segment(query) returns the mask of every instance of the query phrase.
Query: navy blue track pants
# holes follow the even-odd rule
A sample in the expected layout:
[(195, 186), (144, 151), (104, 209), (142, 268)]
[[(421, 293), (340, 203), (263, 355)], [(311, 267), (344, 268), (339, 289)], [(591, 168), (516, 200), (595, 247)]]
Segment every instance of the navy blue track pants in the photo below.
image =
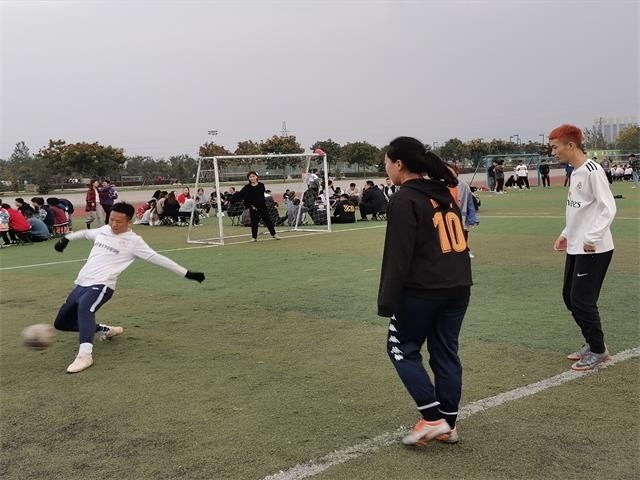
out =
[[(403, 383), (420, 411), (437, 407), (441, 418), (445, 418), (453, 428), (457, 417), (462, 385), (462, 366), (458, 354), (458, 340), (461, 327), (469, 302), (469, 298), (433, 298), (425, 299), (405, 297), (401, 301), (396, 314), (391, 318), (387, 341), (387, 352)], [(435, 380), (432, 382), (423, 364), (421, 349), (426, 341), (429, 354), (429, 364)]]
[(113, 293), (112, 289), (104, 285), (94, 285), (89, 287), (76, 286), (60, 309), (54, 323), (54, 327), (59, 330), (66, 331), (79, 331), (79, 343), (93, 343), (96, 330), (95, 314), (101, 306), (111, 299)]

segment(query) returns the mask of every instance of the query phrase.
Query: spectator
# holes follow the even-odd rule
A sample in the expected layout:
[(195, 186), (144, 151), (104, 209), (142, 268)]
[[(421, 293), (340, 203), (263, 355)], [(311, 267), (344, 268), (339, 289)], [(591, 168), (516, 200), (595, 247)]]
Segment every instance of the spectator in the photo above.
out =
[(635, 154), (631, 154), (628, 159), (632, 170), (632, 177), (635, 185), (631, 188), (636, 188), (640, 187), (640, 160), (637, 159)]
[(293, 197), (287, 207), (287, 222), (290, 227), (294, 227), (304, 225), (305, 221), (306, 214), (308, 210), (301, 203), (300, 199)]
[(564, 187), (570, 186), (571, 180), (571, 176), (574, 168), (568, 162), (565, 167), (565, 172)]
[(517, 183), (519, 188), (522, 189), (524, 184), (525, 187), (526, 185), (526, 189), (530, 189), (528, 178), (528, 171), (527, 167), (524, 163), (523, 160), (519, 160), (518, 164), (515, 168), (515, 172), (517, 176)]
[(611, 171), (611, 163), (606, 158), (601, 164), (607, 178), (609, 184), (612, 184), (613, 181)]
[(16, 198), (15, 201), (16, 207), (26, 218), (25, 211), (28, 209), (32, 209), (32, 208), (29, 204), (25, 203), (24, 199), (22, 198)]
[(625, 181), (630, 181), (632, 180), (633, 172), (633, 167), (632, 169), (631, 165), (628, 164), (625, 166), (624, 173), (624, 177), (623, 177)]
[(50, 208), (48, 204), (45, 203), (43, 197), (33, 197), (31, 200), (35, 210), (43, 221), (51, 231), (55, 222), (55, 217), (53, 212)]
[(195, 206), (195, 201), (191, 198), (185, 198), (184, 202), (180, 206), (178, 211), (179, 221), (186, 224), (190, 222), (191, 216), (193, 211), (193, 225), (199, 225), (199, 213)]
[(178, 223), (180, 204), (176, 198), (175, 191), (169, 192), (163, 205), (163, 218), (171, 219), (174, 223)]
[(273, 223), (270, 218), (267, 211), (265, 199), (265, 187), (263, 183), (259, 181), (259, 177), (255, 171), (251, 171), (247, 173), (248, 183), (243, 187), (241, 191), (235, 194), (233, 200), (244, 200), (244, 204), (248, 206), (250, 214), (252, 239), (251, 241), (256, 242), (257, 240), (259, 222), (260, 218), (270, 232), (272, 239), (279, 240), (280, 238), (276, 233)]
[(109, 224), (110, 211), (115, 201), (118, 197), (118, 193), (114, 186), (109, 179), (104, 179), (102, 182), (102, 187), (99, 188), (100, 203), (105, 213), (105, 224)]
[(542, 159), (541, 163), (539, 166), (539, 172), (542, 182), (543, 189), (544, 188), (548, 186), (550, 187), (549, 166), (547, 163), (546, 159)]
[(334, 214), (331, 218), (332, 223), (353, 223), (356, 221), (355, 214), (355, 207), (349, 200), (349, 196), (346, 194), (341, 194), (338, 201), (336, 203), (334, 211)]
[(388, 201), (390, 200), (392, 195), (396, 192), (397, 187), (393, 184), (389, 177), (387, 177), (385, 181), (386, 185), (384, 187), (384, 193), (387, 200)]
[(29, 233), (29, 238), (31, 242), (40, 242), (48, 240), (50, 238), (50, 234), (49, 230), (47, 226), (39, 217), (35, 215), (35, 211), (31, 208), (26, 210), (25, 215), (26, 219), (31, 226), (31, 229)]
[(85, 210), (87, 213), (87, 217), (85, 221), (87, 229), (91, 228), (92, 221), (97, 220), (96, 226), (99, 228), (104, 221), (100, 205), (100, 199), (99, 188), (100, 184), (97, 179), (92, 179), (89, 183), (85, 198)]
[(59, 201), (56, 197), (51, 197), (46, 200), (50, 210), (53, 212), (54, 218), (54, 225), (60, 225), (67, 224), (69, 219), (68, 215), (63, 209), (59, 207)]
[(187, 199), (191, 199), (192, 198), (190, 194), (190, 188), (188, 187), (184, 187), (182, 192), (179, 196), (178, 194), (177, 200), (180, 204), (180, 205), (184, 204)]
[(360, 199), (360, 191), (356, 185), (355, 183), (350, 183), (350, 185), (346, 192), (353, 204), (356, 205), (359, 203)]
[(386, 203), (384, 195), (382, 191), (376, 187), (373, 181), (368, 180), (365, 185), (365, 189), (362, 195), (362, 200), (359, 205), (360, 214), (361, 216), (361, 221), (368, 221), (367, 215), (371, 214), (372, 218), (376, 218), (378, 213), (382, 213), (386, 212)]
[[(31, 226), (24, 216), (19, 210), (11, 208), (9, 204), (1, 204), (1, 208), (7, 211), (9, 216), (8, 223), (9, 228), (8, 232), (11, 242), (16, 242), (20, 239), (25, 239), (31, 228)], [(5, 239), (5, 245), (6, 243), (6, 237)]]
[(158, 198), (156, 202), (156, 212), (160, 220), (164, 217), (164, 204), (166, 201), (168, 193), (167, 191), (161, 191)]
[(496, 161), (492, 160), (491, 164), (487, 170), (487, 186), (489, 190), (489, 191), (493, 192), (495, 190), (496, 186), (496, 171), (495, 173)]
[(495, 170), (496, 188), (495, 190), (496, 194), (504, 194), (504, 169), (503, 160), (496, 160), (495, 163)]
[(8, 235), (9, 227), (9, 213), (7, 209), (3, 207), (2, 200), (0, 200), (0, 234), (4, 242), (4, 245), (7, 246), (11, 244), (10, 239)]
[(623, 180), (624, 174), (624, 168), (621, 163), (620, 165), (618, 165), (615, 171), (615, 175), (614, 180), (621, 181)]

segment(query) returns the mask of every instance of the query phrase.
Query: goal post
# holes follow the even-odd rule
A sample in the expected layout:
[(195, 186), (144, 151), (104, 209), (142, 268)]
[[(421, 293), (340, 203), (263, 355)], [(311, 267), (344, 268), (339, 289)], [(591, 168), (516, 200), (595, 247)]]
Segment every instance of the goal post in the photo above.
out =
[[(221, 245), (231, 240), (252, 236), (246, 225), (247, 210), (240, 199), (234, 196), (247, 182), (247, 172), (256, 171), (260, 180), (270, 193), (266, 199), (268, 212), (278, 233), (312, 232), (319, 233), (331, 231), (331, 200), (328, 187), (329, 179), (327, 155), (323, 153), (234, 155), (198, 157), (195, 178), (194, 199), (201, 188), (205, 193), (194, 202), (187, 231), (187, 243)], [(321, 177), (315, 174), (320, 169)], [(265, 233), (261, 225), (259, 231)], [(209, 214), (203, 213), (208, 208)]]

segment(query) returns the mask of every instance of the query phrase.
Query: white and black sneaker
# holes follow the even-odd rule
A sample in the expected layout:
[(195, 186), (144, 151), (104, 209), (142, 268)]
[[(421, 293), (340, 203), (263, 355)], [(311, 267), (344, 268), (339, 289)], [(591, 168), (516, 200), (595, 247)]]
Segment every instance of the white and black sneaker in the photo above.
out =
[(111, 326), (100, 324), (98, 326), (97, 332), (100, 336), (100, 340), (111, 340), (113, 337), (121, 335), (124, 333), (123, 327), (117, 326)]

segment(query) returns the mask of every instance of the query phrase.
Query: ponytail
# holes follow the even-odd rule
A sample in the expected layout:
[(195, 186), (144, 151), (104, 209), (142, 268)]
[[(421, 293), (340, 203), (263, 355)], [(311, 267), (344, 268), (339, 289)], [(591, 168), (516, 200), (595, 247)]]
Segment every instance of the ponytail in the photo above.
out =
[(427, 147), (418, 140), (411, 137), (399, 137), (390, 142), (386, 155), (392, 161), (402, 160), (407, 170), (411, 172), (429, 176), (432, 180), (441, 181), (450, 187), (454, 187), (458, 184), (458, 180), (451, 172), (443, 161)]

